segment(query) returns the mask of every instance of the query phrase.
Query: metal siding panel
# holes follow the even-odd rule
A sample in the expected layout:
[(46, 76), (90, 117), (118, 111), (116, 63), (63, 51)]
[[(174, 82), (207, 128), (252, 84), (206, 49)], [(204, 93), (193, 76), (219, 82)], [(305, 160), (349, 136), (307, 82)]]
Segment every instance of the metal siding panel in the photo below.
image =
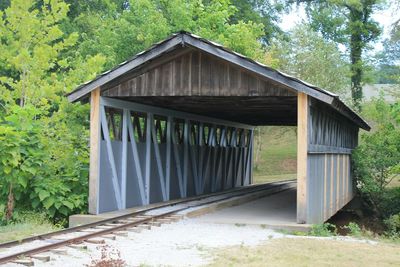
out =
[(112, 182), (110, 178), (112, 175), (111, 166), (108, 158), (108, 154), (106, 144), (106, 143), (103, 139), (100, 144), (100, 156), (101, 154), (100, 163), (99, 188), (99, 213), (111, 211), (118, 209), (117, 203), (114, 196), (114, 192), (109, 192), (112, 191), (112, 186), (113, 188)]
[[(128, 151), (127, 162), (128, 162), (127, 167), (127, 185), (126, 202), (127, 208), (138, 206), (142, 205), (142, 201), (140, 195), (139, 185), (137, 180), (138, 178), (134, 164), (130, 164), (133, 162), (133, 154), (131, 145), (128, 142), (128, 146), (127, 153)], [(139, 157), (144, 154), (145, 149), (143, 144), (138, 144), (137, 147), (138, 147), (138, 151)], [(143, 162), (144, 159), (140, 161)]]

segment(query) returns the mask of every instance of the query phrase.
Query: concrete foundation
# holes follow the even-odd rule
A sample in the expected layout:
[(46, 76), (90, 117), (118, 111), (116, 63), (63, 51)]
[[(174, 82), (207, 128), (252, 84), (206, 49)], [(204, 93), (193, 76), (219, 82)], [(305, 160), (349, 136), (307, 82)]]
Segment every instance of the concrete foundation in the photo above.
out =
[[(284, 184), (280, 186), (252, 193), (198, 206), (182, 211), (181, 214), (186, 217), (197, 217), (198, 221), (209, 223), (243, 225), (259, 225), (262, 227), (278, 230), (297, 231), (310, 231), (311, 224), (297, 224), (296, 219), (296, 182)], [(167, 203), (173, 204), (179, 200), (162, 203), (150, 204), (150, 205), (95, 215), (76, 215), (70, 216), (70, 227), (102, 220), (126, 214), (164, 205)], [(210, 196), (211, 197), (197, 202), (209, 202), (214, 197)], [(221, 196), (215, 196), (216, 199)]]
[(258, 225), (269, 228), (278, 230), (299, 231), (309, 231), (311, 226), (308, 224), (296, 224), (296, 188), (291, 188), (287, 190), (242, 204), (232, 207), (222, 209), (202, 216), (197, 219), (203, 222), (242, 225)]
[[(217, 194), (209, 194), (207, 198), (199, 201), (194, 201), (198, 204), (204, 203), (204, 205), (197, 206), (184, 211), (180, 214), (186, 217), (196, 217), (230, 207), (242, 204), (277, 193), (282, 192), (282, 190), (293, 189), (297, 186), (295, 181), (289, 181), (291, 182), (275, 183), (271, 183), (271, 185), (278, 185), (267, 189), (239, 196), (237, 196), (222, 200), (218, 200), (219, 198), (227, 196), (232, 192), (232, 193), (236, 191), (236, 189), (227, 190), (225, 194), (221, 195)], [(164, 206), (168, 204), (172, 205), (180, 202), (179, 198), (178, 200), (174, 200), (142, 206), (116, 211), (103, 213), (97, 215), (83, 214), (73, 215), (69, 217), (69, 227), (72, 227), (99, 221), (131, 213)], [(208, 203), (217, 199), (218, 201), (212, 203)], [(186, 198), (189, 200), (192, 198)]]

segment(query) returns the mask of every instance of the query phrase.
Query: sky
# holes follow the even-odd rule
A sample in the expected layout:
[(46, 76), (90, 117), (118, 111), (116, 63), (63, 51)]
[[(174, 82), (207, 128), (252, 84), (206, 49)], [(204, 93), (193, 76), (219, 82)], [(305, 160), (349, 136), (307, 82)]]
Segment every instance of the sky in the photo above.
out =
[[(400, 18), (399, 11), (396, 12), (395, 8), (391, 5), (378, 11), (373, 15), (373, 19), (377, 21), (383, 28), (383, 33), (379, 39), (374, 46), (374, 50), (377, 51), (383, 49), (382, 42), (385, 38), (389, 37), (391, 25)], [(280, 26), (284, 31), (288, 31), (293, 28), (296, 24), (300, 24), (302, 21), (306, 20), (306, 14), (303, 6), (299, 6), (292, 9), (290, 13), (283, 16), (281, 21)]]

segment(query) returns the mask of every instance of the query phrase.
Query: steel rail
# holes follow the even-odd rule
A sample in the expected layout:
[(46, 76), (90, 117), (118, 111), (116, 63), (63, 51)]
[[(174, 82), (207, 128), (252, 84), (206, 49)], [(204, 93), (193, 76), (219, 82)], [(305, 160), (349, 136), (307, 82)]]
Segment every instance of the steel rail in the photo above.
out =
[[(84, 229), (88, 229), (108, 223), (113, 222), (127, 218), (135, 219), (135, 216), (144, 215), (144, 213), (154, 210), (189, 202), (209, 198), (215, 196), (233, 193), (232, 195), (221, 198), (183, 207), (172, 211), (156, 215), (146, 215), (150, 218), (145, 218), (120, 225), (112, 226), (108, 229), (99, 229), (99, 231), (85, 234), (50, 244), (45, 245), (4, 256), (0, 258), (0, 264), (6, 263), (24, 256), (28, 256), (39, 253), (51, 250), (56, 248), (73, 244), (80, 243), (91, 238), (100, 236), (154, 221), (161, 218), (167, 217), (188, 209), (200, 206), (218, 202), (243, 195), (276, 188), (292, 183), (293, 183), (293, 180), (286, 181), (277, 183), (257, 185), (251, 187), (241, 188), (241, 190), (235, 190), (228, 192), (199, 197), (193, 197), (193, 199), (186, 199), (183, 201), (178, 201), (178, 203), (162, 205), (157, 207), (153, 207), (145, 210), (123, 215), (100, 221), (67, 229), (24, 239), (30, 241), (39, 240), (45, 240), (46, 237), (51, 237), (53, 236), (76, 232)], [(18, 241), (8, 242), (0, 245), (11, 244), (13, 246), (21, 244)], [(272, 194), (287, 190), (287, 188), (276, 192), (272, 192)], [(23, 243), (29, 242), (28, 241), (24, 241)]]
[[(82, 230), (83, 229), (95, 227), (101, 225), (115, 221), (120, 220), (134, 216), (138, 216), (153, 210), (185, 203), (192, 201), (199, 200), (215, 196), (227, 194), (261, 187), (265, 187), (267, 188), (278, 184), (279, 183), (269, 183), (265, 184), (259, 184), (243, 187), (245, 188), (236, 188), (222, 192), (218, 192), (204, 195), (191, 197), (183, 199), (174, 200), (151, 207), (147, 207), (141, 210), (136, 211), (122, 215), (86, 224), (68, 228), (60, 230), (42, 234), (29, 237), (18, 240), (11, 241), (3, 243), (0, 243), (0, 249), (4, 248), (8, 248), (16, 245), (20, 245), (29, 242), (37, 240), (42, 240), (53, 236), (65, 234)], [(283, 183), (288, 183), (296, 180), (286, 180), (284, 181), (280, 181), (279, 184)]]

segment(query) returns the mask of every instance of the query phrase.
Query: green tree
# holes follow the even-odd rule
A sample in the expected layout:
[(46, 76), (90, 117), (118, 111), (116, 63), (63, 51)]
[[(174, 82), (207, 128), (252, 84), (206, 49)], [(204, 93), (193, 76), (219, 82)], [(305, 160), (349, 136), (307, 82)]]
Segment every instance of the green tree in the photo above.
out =
[(321, 35), (314, 31), (306, 24), (301, 26), (297, 26), (286, 36), (280, 38), (273, 42), (267, 55), (269, 59), (267, 60), (269, 64), (281, 70), (322, 88), (344, 95), (347, 88), (349, 88), (350, 80), (349, 78), (350, 74), (349, 66), (338, 48), (336, 43), (324, 39)]
[(230, 18), (231, 22), (236, 23), (240, 21), (252, 22), (264, 25), (264, 34), (262, 37), (262, 42), (265, 44), (269, 44), (273, 38), (282, 32), (278, 24), (280, 20), (280, 16), (287, 8), (284, 0), (273, 0), (275, 1), (267, 0), (232, 0), (232, 4), (237, 8), (237, 12)]
[[(85, 80), (93, 78), (96, 72), (100, 70), (105, 59), (101, 56), (83, 58), (77, 53), (65, 58), (63, 52), (75, 48), (78, 38), (78, 33), (65, 34), (61, 29), (61, 24), (67, 17), (68, 7), (64, 2), (57, 0), (36, 1), (32, 0), (13, 0), (5, 10), (0, 12), (0, 105), (0, 137), (1, 141), (0, 158), (0, 199), (7, 198), (7, 219), (11, 218), (15, 206), (34, 208), (46, 208), (50, 216), (55, 216), (57, 212), (67, 215), (64, 210), (84, 207), (84, 203), (69, 204), (67, 191), (73, 196), (78, 193), (73, 187), (83, 183), (87, 176), (80, 176), (82, 168), (73, 169), (79, 165), (87, 165), (87, 159), (77, 158), (75, 153), (86, 149), (84, 127), (73, 120), (77, 116), (64, 97), (65, 93)], [(65, 189), (64, 193), (54, 192), (44, 184), (52, 179), (58, 179)], [(37, 190), (40, 186), (44, 186), (48, 193)], [(57, 167), (54, 161), (58, 159), (69, 159), (64, 161), (59, 161)], [(36, 197), (40, 200), (37, 204)]]
[(368, 118), (374, 129), (372, 133), (366, 133), (362, 135), (360, 144), (354, 152), (352, 158), (354, 162), (353, 166), (354, 170), (354, 176), (357, 182), (357, 186), (363, 198), (367, 203), (367, 207), (373, 210), (377, 216), (385, 218), (400, 212), (400, 188), (389, 188), (388, 186), (393, 179), (399, 179), (400, 171), (400, 103), (388, 104), (382, 99), (378, 99), (373, 101), (363, 109), (364, 116)]
[(311, 23), (312, 28), (322, 33), (325, 38), (345, 45), (349, 51), (349, 60), (351, 64), (351, 94), (354, 107), (359, 110), (361, 109), (361, 102), (363, 97), (362, 92), (362, 86), (364, 70), (363, 52), (370, 47), (367, 46), (380, 35), (381, 30), (377, 22), (373, 20), (372, 15), (382, 4), (382, 0), (289, 0), (289, 3), (297, 2), (306, 4), (306, 11)]
[(261, 60), (263, 53), (262, 45), (259, 41), (264, 35), (264, 24), (240, 20), (234, 22), (233, 18), (237, 11), (236, 7), (227, 0), (212, 0), (208, 1), (188, 0), (132, 0), (121, 10), (117, 10), (112, 14), (101, 11), (97, 13), (89, 11), (78, 16), (74, 20), (71, 27), (79, 32), (82, 32), (79, 49), (83, 55), (94, 55), (100, 53), (107, 57), (106, 68), (110, 68), (139, 52), (147, 48), (152, 44), (165, 38), (172, 33), (182, 30), (189, 31), (227, 46), (232, 49), (251, 57)]

